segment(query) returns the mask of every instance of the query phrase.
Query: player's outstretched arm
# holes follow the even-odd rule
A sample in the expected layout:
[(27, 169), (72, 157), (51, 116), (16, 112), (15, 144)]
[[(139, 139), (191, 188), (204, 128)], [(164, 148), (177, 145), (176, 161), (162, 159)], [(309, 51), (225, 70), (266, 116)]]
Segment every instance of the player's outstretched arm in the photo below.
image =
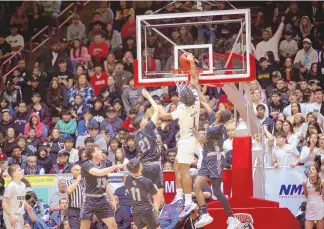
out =
[(117, 209), (116, 202), (113, 194), (110, 188), (110, 186), (108, 182), (106, 186), (106, 191), (108, 198), (111, 202), (114, 213)]
[(211, 113), (212, 110), (207, 101), (205, 97), (201, 91), (201, 85), (199, 85), (195, 62), (194, 57), (191, 53), (188, 53), (186, 58), (190, 63), (190, 77), (191, 83), (196, 90), (198, 94), (199, 98), (199, 99), (201, 103), (207, 111), (209, 113)]
[(89, 171), (90, 174), (94, 176), (104, 176), (109, 174), (113, 172), (118, 169), (124, 169), (125, 167), (125, 165), (121, 164), (117, 164), (119, 165), (115, 165), (108, 168), (101, 169), (95, 168), (91, 168)]
[(143, 89), (142, 92), (143, 97), (149, 101), (153, 108), (154, 112), (151, 118), (151, 119), (155, 125), (156, 123), (157, 125), (157, 122), (159, 118), (159, 108), (157, 104), (153, 99), (149, 93), (146, 89)]
[(164, 109), (162, 105), (157, 106), (159, 107), (159, 111), (160, 117), (164, 120), (172, 120), (173, 118), (171, 114), (172, 113), (167, 113)]

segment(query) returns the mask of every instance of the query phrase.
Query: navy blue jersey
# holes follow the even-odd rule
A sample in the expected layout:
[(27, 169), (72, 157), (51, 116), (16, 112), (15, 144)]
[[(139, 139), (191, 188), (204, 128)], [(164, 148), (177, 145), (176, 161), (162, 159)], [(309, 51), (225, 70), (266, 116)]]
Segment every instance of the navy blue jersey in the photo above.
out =
[(152, 181), (147, 178), (142, 176), (136, 177), (129, 175), (126, 179), (125, 186), (128, 193), (131, 199), (132, 211), (133, 214), (140, 213), (146, 210), (149, 210), (154, 208), (152, 200), (152, 196), (158, 193), (158, 191), (156, 187), (153, 183)]
[[(206, 131), (206, 140), (207, 140), (204, 147), (204, 151), (210, 152), (214, 152), (218, 151), (221, 152), (223, 151), (224, 133), (224, 125), (212, 125), (208, 127)], [(213, 111), (212, 111), (209, 118), (210, 123), (213, 123), (215, 120), (216, 113)]]
[(155, 130), (156, 127), (153, 121), (150, 120), (144, 128), (144, 129), (139, 130), (135, 136), (136, 148), (137, 154), (138, 152), (139, 158), (141, 163), (159, 161), (160, 159), (160, 151), (158, 150), (156, 134), (154, 130)]
[(84, 190), (86, 194), (104, 194), (106, 191), (106, 187), (108, 180), (108, 176), (106, 175), (101, 177), (92, 175), (88, 171), (93, 168), (102, 169), (106, 168), (106, 166), (104, 163), (100, 163), (100, 165), (98, 166), (94, 164), (89, 160), (85, 161), (82, 165), (82, 169), (81, 173), (82, 179), (84, 186)]

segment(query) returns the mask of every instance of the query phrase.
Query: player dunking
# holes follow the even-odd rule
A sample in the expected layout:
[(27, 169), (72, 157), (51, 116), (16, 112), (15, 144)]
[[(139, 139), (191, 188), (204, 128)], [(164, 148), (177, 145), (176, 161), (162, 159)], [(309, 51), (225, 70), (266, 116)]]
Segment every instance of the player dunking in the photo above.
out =
[(160, 192), (160, 194), (163, 194), (164, 185), (163, 182), (163, 176), (160, 159), (161, 157), (160, 152), (158, 148), (156, 134), (154, 130), (156, 129), (156, 124), (159, 118), (159, 110), (158, 106), (147, 91), (144, 88), (142, 91), (142, 95), (149, 101), (153, 108), (154, 112), (150, 120), (150, 121), (141, 114), (133, 118), (132, 123), (133, 127), (138, 131), (135, 136), (136, 148), (139, 159), (143, 166), (143, 170), (142, 172), (143, 176), (149, 179), (156, 185)]
[[(197, 91), (190, 85), (185, 85), (180, 87), (177, 87), (179, 95), (179, 100), (181, 104), (177, 108), (177, 110), (171, 113), (166, 113), (161, 105), (159, 108), (160, 114), (163, 119), (169, 120), (173, 119), (174, 120), (179, 119), (180, 133), (180, 139), (178, 143), (178, 149), (176, 159), (174, 166), (174, 170), (176, 175), (176, 197), (174, 201), (176, 201), (183, 198), (183, 192), (185, 196), (185, 205), (184, 209), (180, 215), (180, 217), (184, 217), (188, 215), (197, 206), (192, 200), (192, 181), (191, 177), (189, 173), (190, 166), (194, 159), (194, 155), (196, 152), (199, 144), (191, 131), (193, 127), (198, 127), (199, 121), (199, 117), (200, 103), (198, 98)], [(194, 61), (191, 65), (191, 71), (194, 71), (196, 67)], [(187, 58), (193, 61), (193, 57), (192, 54), (188, 54)]]
[(220, 202), (228, 215), (228, 229), (236, 229), (240, 223), (240, 221), (234, 217), (232, 210), (227, 199), (221, 190), (222, 177), (222, 173), (225, 163), (225, 159), (222, 153), (223, 152), (224, 134), (225, 125), (231, 118), (231, 113), (228, 111), (222, 111), (215, 113), (208, 104), (204, 96), (201, 92), (197, 77), (193, 77), (193, 83), (198, 93), (201, 104), (203, 105), (209, 114), (209, 122), (213, 124), (206, 129), (206, 136), (201, 136), (198, 132), (194, 131), (196, 137), (201, 144), (204, 144), (202, 164), (195, 181), (194, 188), (195, 193), (202, 215), (199, 220), (195, 224), (195, 228), (201, 228), (213, 221), (213, 218), (208, 214), (204, 194), (203, 196), (202, 187), (211, 179), (213, 193)]
[(8, 169), (8, 174), (11, 176), (12, 180), (5, 189), (4, 197), (3, 200), (2, 205), (4, 212), (3, 218), (4, 218), (5, 225), (7, 229), (24, 229), (24, 218), (25, 208), (27, 212), (31, 219), (36, 221), (36, 217), (33, 213), (33, 210), (30, 205), (27, 204), (25, 199), (26, 193), (26, 185), (21, 181), (24, 175), (24, 173), (20, 166), (15, 164), (16, 165), (11, 165)]
[(106, 224), (109, 229), (117, 229), (117, 225), (115, 220), (114, 213), (115, 209), (111, 208), (105, 194), (106, 193), (111, 201), (114, 203), (114, 199), (113, 195), (110, 190), (109, 185), (107, 181), (108, 179), (107, 175), (117, 169), (123, 169), (124, 165), (121, 164), (112, 166), (108, 168), (101, 162), (102, 157), (102, 153), (99, 146), (95, 145), (90, 148), (87, 148), (87, 155), (89, 160), (83, 163), (82, 168), (81, 174), (84, 185), (84, 193), (85, 199), (81, 207), (80, 216), (81, 225), (81, 229), (90, 229), (90, 224), (94, 214)]
[(160, 205), (161, 196), (158, 191), (156, 187), (151, 180), (143, 176), (142, 175), (143, 166), (138, 158), (132, 158), (127, 165), (127, 168), (131, 175), (127, 176), (125, 183), (125, 187), (131, 199), (132, 211), (134, 218), (134, 222), (135, 226), (139, 229), (145, 228), (150, 229), (159, 229), (160, 227), (158, 219), (158, 212)]

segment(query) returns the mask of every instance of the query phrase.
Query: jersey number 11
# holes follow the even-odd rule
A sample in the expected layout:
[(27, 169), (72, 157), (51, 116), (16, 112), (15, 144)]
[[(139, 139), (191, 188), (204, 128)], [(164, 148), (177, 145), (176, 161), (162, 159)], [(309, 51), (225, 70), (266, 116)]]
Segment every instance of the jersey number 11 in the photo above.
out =
[(136, 201), (141, 201), (140, 191), (139, 188), (135, 188), (133, 187), (131, 188), (132, 196), (133, 200)]

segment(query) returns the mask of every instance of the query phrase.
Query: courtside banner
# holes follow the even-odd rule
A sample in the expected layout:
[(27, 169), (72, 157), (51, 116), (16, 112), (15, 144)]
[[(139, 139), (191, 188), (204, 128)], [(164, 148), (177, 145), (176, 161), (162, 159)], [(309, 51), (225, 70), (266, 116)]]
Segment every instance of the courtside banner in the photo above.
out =
[(265, 168), (265, 199), (275, 201), (280, 203), (280, 207), (286, 207), (294, 214), (296, 214), (302, 202), (306, 199), (304, 195), (302, 186), (302, 182), (305, 178), (305, 173), (304, 175), (305, 167), (298, 167), (292, 168), (288, 167), (274, 168)]

